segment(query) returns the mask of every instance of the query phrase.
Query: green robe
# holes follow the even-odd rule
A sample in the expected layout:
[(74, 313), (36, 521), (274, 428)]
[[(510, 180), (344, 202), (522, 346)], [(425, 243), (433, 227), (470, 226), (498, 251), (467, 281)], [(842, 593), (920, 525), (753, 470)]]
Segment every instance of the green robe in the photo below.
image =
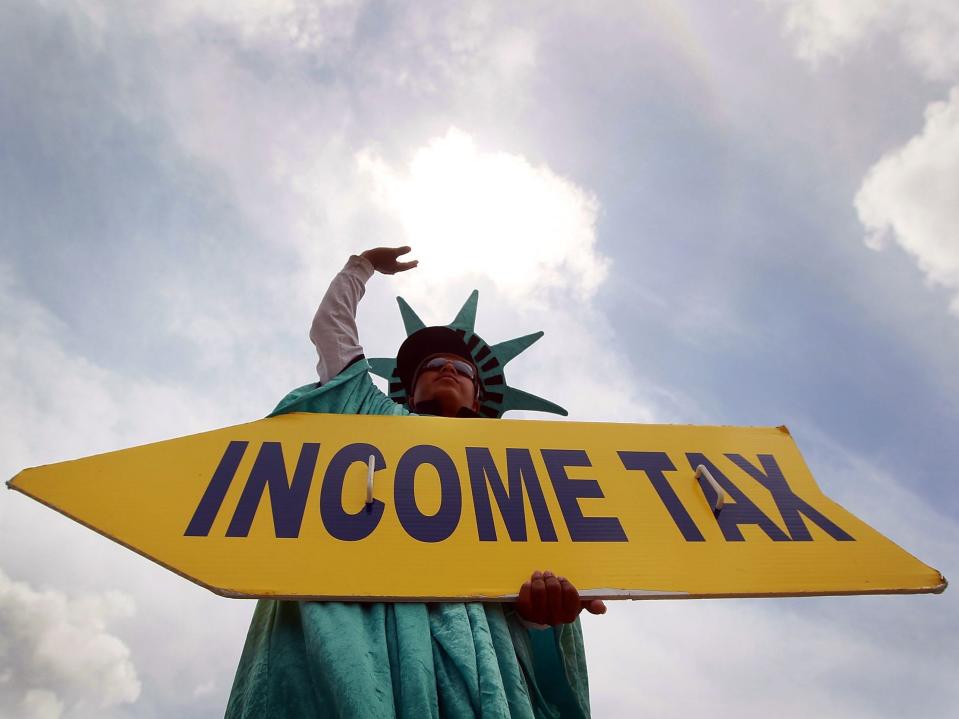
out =
[[(423, 719), (427, 717), (589, 717), (589, 706), (586, 664), (579, 621), (543, 630), (527, 630), (509, 603), (361, 603), (260, 600), (255, 610), (226, 711), (226, 719), (336, 717)], [(351, 414), (406, 415), (410, 412), (384, 395), (371, 381), (368, 362), (360, 360), (321, 387), (311, 384), (294, 390), (282, 400), (271, 416), (290, 412), (317, 412)]]

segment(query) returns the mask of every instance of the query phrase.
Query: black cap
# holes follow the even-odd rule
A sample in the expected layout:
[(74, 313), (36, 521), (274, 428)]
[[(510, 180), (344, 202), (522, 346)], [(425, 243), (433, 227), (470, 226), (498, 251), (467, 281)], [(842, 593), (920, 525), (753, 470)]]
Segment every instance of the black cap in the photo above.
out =
[(461, 357), (475, 366), (474, 360), (463, 338), (462, 334), (445, 326), (431, 326), (419, 330), (408, 336), (399, 349), (396, 359), (396, 372), (405, 389), (408, 396), (412, 396), (414, 376), (420, 365), (427, 357), (438, 354), (451, 354)]

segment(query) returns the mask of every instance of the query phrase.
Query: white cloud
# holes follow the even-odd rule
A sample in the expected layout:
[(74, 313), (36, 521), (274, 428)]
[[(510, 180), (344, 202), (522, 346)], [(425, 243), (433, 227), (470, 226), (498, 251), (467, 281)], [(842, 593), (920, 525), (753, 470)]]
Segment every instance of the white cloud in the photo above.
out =
[(264, 36), (274, 41), (287, 44), (300, 50), (313, 49), (337, 40), (347, 38), (352, 34), (356, 18), (362, 3), (356, 0), (258, 0), (237, 3), (221, 0), (191, 0), (187, 2), (170, 3), (167, 7), (173, 13), (182, 13), (178, 19), (184, 24), (205, 18), (223, 23), (236, 29), (243, 38), (250, 39)]
[(596, 252), (596, 222), (599, 206), (596, 197), (543, 166), (535, 166), (522, 156), (501, 151), (483, 152), (469, 134), (452, 127), (444, 136), (434, 138), (416, 151), (408, 167), (397, 171), (371, 151), (362, 151), (357, 157), (358, 166), (372, 179), (374, 193), (382, 208), (396, 217), (407, 240), (423, 258), (415, 282), (434, 286), (478, 276), (490, 278), (497, 289), (516, 301), (543, 301), (549, 292), (570, 293), (577, 300), (588, 301), (607, 274), (607, 260)]
[(310, 50), (351, 35), (357, 14), (364, 4), (359, 0), (247, 0), (241, 4), (223, 0), (168, 0), (138, 7), (136, 14), (125, 14), (108, 0), (75, 0), (56, 3), (56, 9), (69, 14), (76, 23), (83, 17), (90, 24), (83, 28), (101, 41), (112, 23), (144, 22), (153, 32), (170, 33), (190, 32), (204, 25), (230, 30), (240, 40), (249, 44), (268, 42), (285, 45), (296, 50)]
[(890, 35), (896, 37), (906, 58), (929, 79), (952, 79), (959, 70), (959, 43), (954, 42), (959, 32), (959, 6), (952, 0), (798, 0), (778, 0), (777, 4), (785, 5), (785, 25), (787, 33), (795, 39), (797, 52), (803, 58), (814, 63), (832, 57), (841, 57), (856, 47), (879, 35)]
[(805, 59), (815, 62), (824, 57), (839, 55), (856, 43), (892, 8), (892, 3), (884, 3), (879, 0), (846, 0), (842, 2), (830, 2), (826, 0), (785, 0), (779, 4), (786, 4), (785, 24), (787, 32), (795, 37), (798, 54)]
[[(904, 249), (931, 283), (959, 292), (959, 128), (959, 86), (954, 86), (947, 99), (927, 105), (923, 130), (901, 146), (886, 152), (867, 172), (854, 201), (859, 217), (868, 232), (865, 243), (877, 250), (892, 240)], [(787, 32), (795, 38), (797, 55), (815, 64), (827, 58), (838, 57), (881, 37), (894, 37), (898, 42), (904, 56), (926, 79), (955, 82), (959, 76), (959, 4), (951, 0), (847, 0), (838, 3), (827, 0), (781, 0), (786, 7), (785, 24)], [(951, 302), (951, 310), (959, 315), (959, 294)]]
[(56, 694), (48, 690), (29, 689), (25, 694), (20, 706), (24, 719), (59, 719), (62, 715), (64, 708), (63, 702), (58, 698)]
[(0, 708), (9, 711), (18, 706), (31, 717), (59, 717), (66, 707), (104, 708), (136, 701), (142, 687), (126, 644), (106, 629), (111, 622), (131, 616), (135, 610), (132, 599), (125, 594), (114, 592), (72, 597), (55, 590), (37, 591), (25, 583), (12, 581), (0, 569), (0, 671), (9, 678), (0, 684)]
[(959, 315), (959, 86), (951, 91), (948, 101), (932, 103), (926, 110), (925, 125), (921, 133), (902, 146), (884, 155), (867, 173), (855, 201), (861, 222), (870, 232), (866, 243), (876, 250), (891, 238), (910, 255), (932, 284), (943, 286), (956, 293), (951, 309)]

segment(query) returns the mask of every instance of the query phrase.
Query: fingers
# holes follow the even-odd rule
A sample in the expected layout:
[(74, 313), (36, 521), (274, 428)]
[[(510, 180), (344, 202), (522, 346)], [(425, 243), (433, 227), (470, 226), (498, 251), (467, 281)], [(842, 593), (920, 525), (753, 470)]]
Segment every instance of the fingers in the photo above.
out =
[(418, 260), (406, 261), (402, 262), (398, 260), (399, 257), (410, 252), (411, 246), (402, 246), (393, 248), (385, 248), (389, 256), (389, 260), (382, 271), (386, 274), (394, 274), (415, 268), (418, 264)]
[(546, 592), (547, 609), (549, 620), (547, 623), (553, 625), (570, 621), (572, 619), (566, 619), (563, 609), (563, 588), (559, 579), (551, 572), (548, 571), (543, 573)]
[(517, 610), (525, 620), (539, 624), (554, 625), (573, 622), (583, 609), (595, 614), (605, 613), (606, 609), (605, 604), (600, 600), (581, 600), (578, 592), (574, 585), (564, 577), (558, 576), (549, 571), (541, 572), (536, 570), (520, 589), (517, 601)]
[(520, 615), (527, 620), (532, 621), (531, 581), (528, 580), (522, 584), (518, 597), (517, 604), (517, 609)]
[(582, 608), (594, 615), (601, 615), (606, 613), (607, 608), (604, 602), (598, 599), (594, 599), (590, 600), (584, 600), (582, 603)]
[(418, 262), (414, 260), (402, 262), (398, 261), (399, 257), (411, 251), (410, 246), (402, 246), (398, 247), (381, 247), (373, 248), (361, 253), (373, 266), (376, 271), (390, 275), (408, 270), (417, 266)]
[(574, 620), (578, 615), (582, 608), (582, 604), (577, 589), (564, 577), (559, 577), (562, 590), (561, 600), (563, 621), (568, 623)]
[(407, 262), (397, 262), (395, 265), (395, 272), (401, 272), (409, 270), (414, 268), (418, 266), (418, 260), (414, 260)]
[(542, 624), (549, 624), (549, 604), (544, 577), (542, 572), (537, 571), (533, 573), (531, 580), (531, 613), (533, 617), (532, 621)]
[(544, 624), (546, 619), (543, 609), (543, 594), (545, 586), (540, 572), (534, 572), (529, 580), (523, 583), (520, 589), (517, 602), (517, 612), (526, 620), (538, 624)]

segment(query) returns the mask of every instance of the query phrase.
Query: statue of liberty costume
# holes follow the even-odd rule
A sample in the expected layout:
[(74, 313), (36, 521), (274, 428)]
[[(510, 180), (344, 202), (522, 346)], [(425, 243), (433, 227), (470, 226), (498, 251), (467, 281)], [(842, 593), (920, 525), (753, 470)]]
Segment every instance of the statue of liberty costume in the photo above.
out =
[[(509, 603), (375, 603), (260, 600), (255, 610), (226, 711), (226, 719), (332, 717), (421, 719), (427, 717), (542, 718), (589, 716), (587, 671), (579, 621), (541, 629), (528, 627)], [(294, 412), (407, 415), (405, 390), (392, 359), (364, 359), (356, 337), (355, 308), (374, 269), (365, 259), (354, 256), (334, 279), (315, 317), (311, 337), (318, 348), (320, 381), (291, 391), (270, 415)], [(539, 333), (488, 346), (473, 330), (478, 295), (474, 291), (449, 328), (461, 334), (479, 371), (485, 389), (479, 414), (496, 418), (508, 409), (537, 409), (565, 414), (561, 407), (505, 385), (503, 366), (543, 334)], [(426, 327), (403, 300), (399, 304), (408, 336)], [(379, 390), (369, 376), (371, 371), (390, 379), (390, 397)]]

